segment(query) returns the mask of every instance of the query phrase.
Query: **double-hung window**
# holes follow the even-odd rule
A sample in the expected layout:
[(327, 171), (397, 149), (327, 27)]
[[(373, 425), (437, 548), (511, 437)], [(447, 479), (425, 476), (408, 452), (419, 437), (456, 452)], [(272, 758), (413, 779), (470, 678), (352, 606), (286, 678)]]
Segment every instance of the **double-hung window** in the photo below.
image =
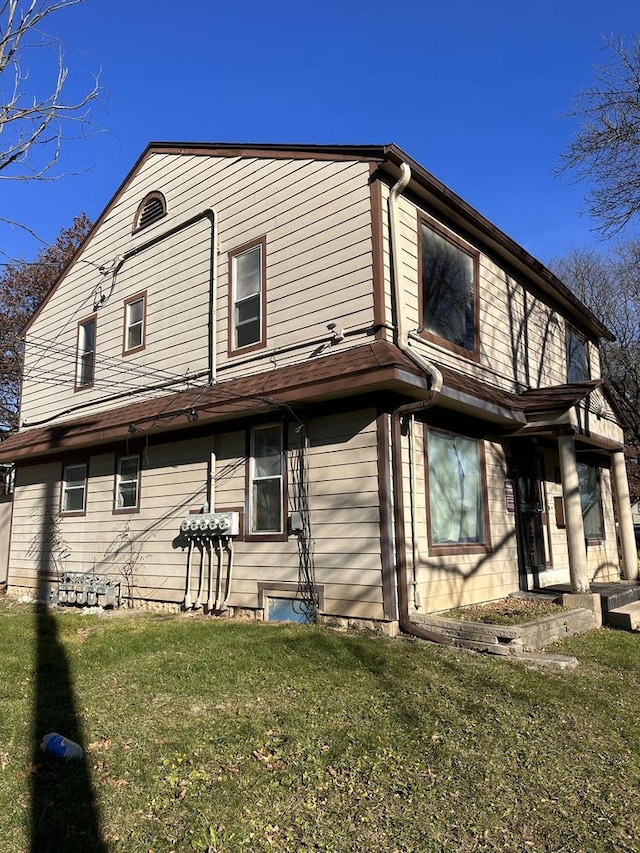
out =
[(489, 543), (485, 508), (486, 504), (484, 461), (481, 441), (456, 434), (447, 433), (427, 428), (427, 469), (430, 545), (433, 553), (445, 553), (454, 549), (471, 550), (485, 550)]
[(75, 385), (76, 389), (90, 386), (94, 383), (95, 365), (96, 321), (95, 315), (79, 322), (77, 336), (76, 367)]
[(466, 354), (476, 352), (476, 332), (478, 257), (473, 251), (420, 218), (418, 224), (420, 235), (421, 259), (420, 277), (421, 331), (426, 336)]
[(283, 534), (284, 510), (285, 464), (283, 428), (282, 423), (253, 427), (250, 434), (249, 484), (249, 534)]
[(61, 513), (84, 513), (86, 508), (87, 467), (86, 463), (66, 464), (63, 469), (61, 504)]
[(145, 325), (146, 293), (142, 293), (136, 295), (125, 301), (124, 334), (124, 339), (123, 354), (128, 354), (143, 349), (145, 345)]
[(596, 466), (585, 463), (578, 463), (579, 488), (585, 536), (586, 539), (604, 539), (604, 526), (600, 487), (599, 470)]
[(572, 383), (584, 381), (590, 378), (589, 364), (586, 340), (582, 337), (570, 327), (567, 327), (566, 332), (567, 382)]
[(117, 511), (130, 511), (137, 510), (139, 506), (139, 491), (140, 457), (137, 455), (129, 455), (118, 458), (115, 487), (115, 505), (114, 509)]
[(265, 304), (266, 238), (244, 246), (230, 253), (230, 310), (231, 314), (230, 327), (230, 351), (235, 351), (264, 346), (266, 325)]

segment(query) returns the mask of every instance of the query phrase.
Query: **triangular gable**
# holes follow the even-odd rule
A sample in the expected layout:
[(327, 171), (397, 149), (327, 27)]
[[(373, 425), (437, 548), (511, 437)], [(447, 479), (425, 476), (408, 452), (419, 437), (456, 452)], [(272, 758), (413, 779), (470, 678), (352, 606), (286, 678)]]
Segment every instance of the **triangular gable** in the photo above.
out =
[(282, 144), (248, 144), (169, 142), (150, 142), (137, 160), (103, 210), (65, 268), (54, 282), (35, 312), (22, 329), (22, 335), (25, 335), (84, 250), (111, 210), (150, 157), (155, 154), (169, 154), (177, 156), (242, 157), (284, 159), (306, 159), (336, 161), (354, 161), (380, 163), (385, 159), (385, 151), (390, 147), (383, 145), (304, 145)]

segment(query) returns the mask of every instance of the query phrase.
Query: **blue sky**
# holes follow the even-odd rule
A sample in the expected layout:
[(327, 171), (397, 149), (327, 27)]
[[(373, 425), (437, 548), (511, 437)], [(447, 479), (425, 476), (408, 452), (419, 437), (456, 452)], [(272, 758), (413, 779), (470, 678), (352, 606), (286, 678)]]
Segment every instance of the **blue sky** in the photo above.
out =
[[(318, 143), (396, 143), (534, 255), (545, 261), (576, 245), (597, 242), (592, 222), (580, 213), (586, 187), (553, 176), (553, 169), (575, 130), (575, 121), (566, 117), (575, 94), (593, 81), (595, 65), (605, 62), (602, 35), (628, 35), (640, 29), (638, 0), (497, 0), (448, 2), (403, 0), (393, 3), (328, 0), (325, 4), (225, 2), (209, 0), (90, 0), (51, 19), (47, 29), (63, 40), (71, 95), (91, 85), (91, 74), (99, 72), (104, 92), (92, 118), (101, 131), (84, 139), (66, 142), (60, 169), (73, 174), (55, 183), (1, 182), (2, 211), (50, 240), (81, 211), (96, 219), (149, 140)], [(17, 230), (0, 229), (0, 250), (13, 257), (33, 258), (38, 245)], [(31, 57), (33, 82), (47, 78), (53, 67), (51, 52), (41, 49)]]

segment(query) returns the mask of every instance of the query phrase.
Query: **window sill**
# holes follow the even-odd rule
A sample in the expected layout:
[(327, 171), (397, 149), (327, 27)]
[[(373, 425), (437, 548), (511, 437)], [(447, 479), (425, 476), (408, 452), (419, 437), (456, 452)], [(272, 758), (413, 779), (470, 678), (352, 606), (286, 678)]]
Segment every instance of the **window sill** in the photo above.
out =
[(244, 540), (242, 541), (251, 542), (278, 541), (284, 542), (288, 541), (289, 537), (287, 533), (245, 533)]
[(445, 350), (456, 354), (470, 361), (480, 363), (480, 354), (478, 348), (469, 350), (448, 340), (428, 331), (423, 330), (416, 333), (417, 337), (427, 342), (435, 345)]
[(488, 554), (492, 552), (491, 546), (486, 543), (480, 543), (464, 544), (453, 543), (449, 544), (429, 545), (429, 556), (439, 556), (473, 554)]

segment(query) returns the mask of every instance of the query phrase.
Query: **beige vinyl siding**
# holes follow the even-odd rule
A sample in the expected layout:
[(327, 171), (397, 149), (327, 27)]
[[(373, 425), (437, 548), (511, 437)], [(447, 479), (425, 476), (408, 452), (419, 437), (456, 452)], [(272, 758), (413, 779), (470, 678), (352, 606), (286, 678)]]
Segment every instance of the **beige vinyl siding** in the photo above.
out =
[[(307, 358), (320, 341), (330, 338), (325, 325), (333, 321), (348, 329), (364, 329), (341, 346), (359, 343), (373, 323), (371, 220), (367, 163), (171, 155), (151, 155), (120, 196), (28, 332), (22, 418), (30, 423), (59, 414), (66, 419), (75, 413), (66, 411), (82, 403), (82, 413), (101, 410), (128, 402), (131, 398), (109, 401), (107, 397), (127, 391), (136, 392), (133, 399), (147, 396), (139, 390), (159, 381), (207, 371), (210, 223), (205, 219), (125, 261), (114, 278), (100, 275), (98, 268), (208, 209), (215, 209), (217, 225), (215, 338), (219, 377), (225, 379), (263, 369), (266, 358), (271, 366)], [(264, 235), (267, 243), (267, 347), (248, 358), (227, 359), (228, 318), (228, 251)], [(96, 385), (74, 393), (77, 322), (89, 315), (101, 295), (107, 298), (97, 310)], [(122, 358), (123, 300), (146, 289), (148, 296), (145, 350)], [(132, 236), (131, 229), (138, 204), (150, 190), (160, 190), (166, 197), (168, 216)]]
[(411, 502), (413, 498), (416, 539), (416, 575), (418, 582), (419, 612), (435, 612), (454, 607), (500, 598), (518, 589), (517, 552), (514, 516), (505, 512), (504, 499), (504, 480), (506, 476), (506, 463), (504, 450), (499, 442), (484, 440), (491, 542), (491, 553), (433, 556), (429, 554), (427, 522), (427, 500), (425, 476), (425, 445), (423, 424), (416, 422), (413, 428), (414, 460), (413, 485), (409, 473), (409, 453), (406, 443), (403, 452), (403, 473), (408, 575), (411, 605), (413, 574), (413, 555), (411, 547)]
[(50, 461), (27, 466), (18, 466), (16, 470), (11, 545), (9, 560), (8, 581), (10, 585), (37, 589), (37, 571), (46, 572), (55, 568), (45, 543), (51, 540), (51, 520), (58, 516), (60, 493), (60, 482), (62, 467), (60, 461)]
[[(434, 361), (510, 391), (518, 391), (528, 387), (541, 387), (566, 383), (565, 322), (542, 294), (523, 280), (515, 277), (476, 245), (463, 240), (471, 250), (479, 252), (479, 362), (466, 358), (432, 342), (424, 342), (425, 355)], [(419, 251), (418, 206), (402, 196), (398, 201), (399, 217), (399, 256), (403, 278), (403, 291), (408, 331), (417, 331), (422, 323), (419, 314)], [(385, 317), (392, 318), (391, 258), (388, 231), (388, 187), (382, 186), (384, 235), (383, 245)], [(436, 219), (431, 220), (453, 236), (461, 237)], [(599, 369), (597, 355), (594, 354), (592, 375), (597, 377)]]
[(7, 578), (11, 524), (12, 500), (11, 495), (0, 495), (0, 584), (5, 583)]
[[(56, 461), (40, 466), (21, 466), (18, 471), (10, 583), (15, 586), (35, 588), (39, 560), (33, 549), (36, 534), (42, 534), (46, 506), (70, 554), (63, 563), (67, 571), (94, 571), (107, 574), (126, 587), (126, 563), (133, 556), (133, 593), (143, 599), (178, 604), (184, 599), (187, 557), (184, 541), (179, 539), (179, 523), (190, 512), (200, 510), (207, 497), (208, 460), (213, 459), (212, 509), (246, 509), (246, 429), (238, 429), (201, 438), (141, 446), (140, 512), (123, 515), (112, 513), (116, 456), (112, 451), (90, 456), (85, 516), (58, 516), (62, 462)], [(317, 418), (308, 423), (309, 500), (314, 551), (316, 582), (324, 586), (325, 613), (373, 619), (383, 618), (375, 414), (374, 410)], [(230, 605), (235, 608), (258, 608), (258, 583), (297, 583), (299, 571), (298, 541), (294, 535), (279, 541), (235, 541), (233, 581)], [(288, 435), (289, 512), (297, 508), (292, 474), (300, 436), (293, 423)], [(196, 598), (200, 565), (199, 551), (193, 550), (191, 596)], [(204, 601), (208, 596), (208, 566), (205, 554)], [(136, 452), (138, 445), (132, 445), (121, 453)]]

